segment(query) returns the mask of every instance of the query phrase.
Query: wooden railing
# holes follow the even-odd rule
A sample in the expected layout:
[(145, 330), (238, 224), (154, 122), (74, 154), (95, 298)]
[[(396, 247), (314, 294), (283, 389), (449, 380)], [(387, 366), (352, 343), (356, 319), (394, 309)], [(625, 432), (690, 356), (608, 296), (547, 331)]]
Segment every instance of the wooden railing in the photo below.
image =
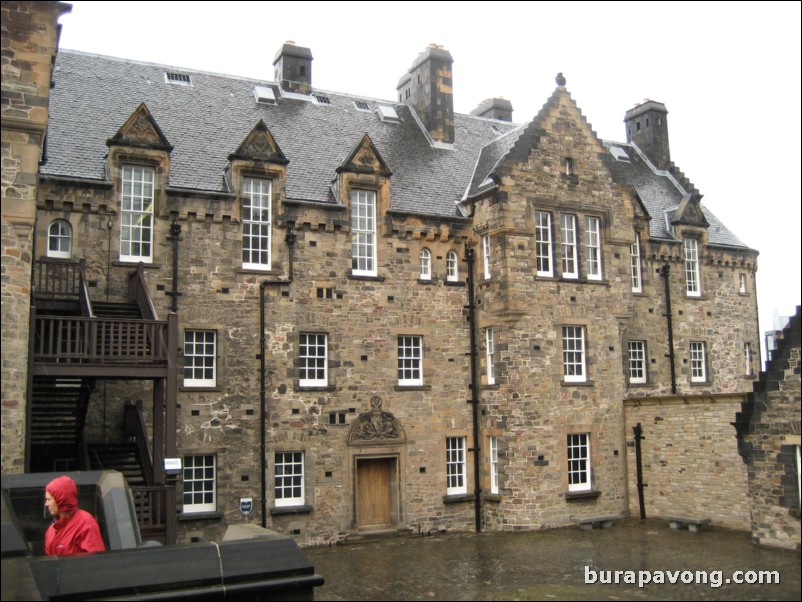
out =
[(128, 283), (128, 298), (130, 302), (135, 302), (138, 306), (142, 315), (145, 319), (156, 320), (158, 319), (146, 282), (144, 272), (144, 264), (140, 262), (136, 271), (129, 274)]
[(158, 532), (165, 533), (167, 528), (168, 488), (163, 486), (150, 486), (146, 487), (132, 487), (131, 489), (137, 514), (138, 522), (141, 530), (145, 536)]
[(64, 316), (37, 316), (34, 343), (34, 360), (38, 362), (57, 362), (63, 364), (84, 364), (107, 365), (113, 364), (144, 365), (166, 365), (168, 357), (168, 321), (163, 321)]
[(42, 258), (36, 262), (35, 267), (34, 283), (36, 295), (41, 296), (79, 296), (81, 287), (81, 273), (85, 268), (85, 261), (70, 261)]
[(142, 405), (142, 400), (134, 402), (127, 402), (125, 409), (125, 422), (126, 436), (130, 440), (134, 440), (138, 448), (140, 458), (142, 462), (142, 467), (145, 479), (150, 486), (154, 481), (154, 476), (152, 455), (151, 448), (144, 419)]

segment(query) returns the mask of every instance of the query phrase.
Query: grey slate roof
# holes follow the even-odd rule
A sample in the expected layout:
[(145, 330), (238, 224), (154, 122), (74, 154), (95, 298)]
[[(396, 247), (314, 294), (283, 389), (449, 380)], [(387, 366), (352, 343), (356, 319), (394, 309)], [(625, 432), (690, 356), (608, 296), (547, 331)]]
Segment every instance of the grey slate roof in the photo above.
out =
[[(225, 191), (224, 176), (229, 154), (235, 151), (259, 121), (263, 120), (288, 160), (286, 189), (288, 200), (333, 202), (330, 186), (338, 168), (367, 132), (391, 171), (391, 209), (402, 212), (449, 217), (459, 215), (456, 204), (465, 197), (488, 189), (487, 178), (510, 152), (527, 126), (455, 113), (455, 142), (452, 149), (434, 148), (407, 105), (317, 90), (312, 93), (328, 97), (328, 104), (299, 100), (297, 95), (279, 95), (276, 105), (256, 104), (253, 93), (254, 86), (269, 86), (278, 91), (275, 83), (100, 56), (69, 50), (58, 51), (51, 98), (46, 160), (40, 171), (45, 176), (103, 180), (107, 142), (143, 101), (172, 146), (170, 187), (215, 192)], [(625, 149), (631, 162), (608, 161), (615, 180), (635, 187), (651, 217), (651, 237), (671, 239), (664, 214), (677, 208), (685, 192), (674, 177), (658, 170), (631, 144), (605, 142)], [(708, 210), (701, 207), (710, 224), (709, 239), (713, 245), (747, 247)], [(165, 83), (165, 71), (190, 74), (192, 86)], [(400, 118), (398, 123), (382, 121), (374, 110), (380, 105), (393, 107)], [(367, 102), (371, 111), (358, 110), (354, 101)]]
[[(102, 180), (106, 143), (143, 101), (174, 149), (171, 155), (170, 187), (214, 191), (224, 190), (223, 175), (229, 156), (262, 118), (289, 161), (287, 168), (287, 199), (334, 203), (329, 190), (335, 171), (367, 132), (391, 171), (391, 209), (404, 212), (446, 216), (458, 216), (457, 205), (470, 181), (480, 148), (516, 126), (514, 124), (455, 114), (455, 142), (452, 149), (434, 149), (406, 105), (328, 92), (313, 91), (329, 97), (330, 105), (282, 97), (272, 106), (255, 103), (253, 87), (272, 83), (62, 50), (58, 54), (51, 97), (46, 164), (41, 168), (42, 175)], [(397, 123), (382, 122), (374, 111), (357, 110), (354, 100), (366, 101), (372, 110), (378, 105), (393, 106), (401, 120)], [(190, 74), (192, 86), (165, 83), (165, 71)]]
[[(608, 164), (615, 179), (621, 183), (634, 187), (651, 217), (650, 228), (650, 236), (654, 238), (676, 240), (670, 232), (666, 214), (671, 215), (677, 208), (686, 192), (678, 181), (666, 171), (659, 171), (635, 145), (609, 141), (602, 141), (606, 148), (617, 147), (624, 149), (629, 158), (629, 162), (616, 160), (612, 155)], [(725, 225), (703, 205), (701, 205), (702, 212), (709, 223), (708, 238), (710, 244), (721, 246), (749, 248), (740, 239), (727, 229)]]

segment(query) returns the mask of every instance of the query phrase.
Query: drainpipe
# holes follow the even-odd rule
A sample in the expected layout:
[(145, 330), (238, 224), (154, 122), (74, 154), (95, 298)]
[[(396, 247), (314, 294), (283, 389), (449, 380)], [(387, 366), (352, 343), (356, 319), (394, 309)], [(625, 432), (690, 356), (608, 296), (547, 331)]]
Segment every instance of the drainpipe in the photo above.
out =
[(259, 353), (260, 367), (260, 431), (261, 435), (260, 444), (261, 494), (261, 503), (262, 527), (267, 529), (267, 463), (266, 456), (267, 452), (266, 435), (267, 409), (266, 374), (266, 318), (265, 314), (266, 290), (268, 286), (290, 285), (293, 280), (293, 252), (296, 240), (294, 231), (295, 222), (287, 221), (287, 233), (285, 239), (288, 249), (288, 279), (278, 280), (260, 281), (260, 349)]
[(183, 294), (178, 291), (178, 270), (179, 258), (178, 254), (180, 237), (182, 227), (177, 222), (174, 214), (170, 227), (170, 235), (167, 239), (172, 241), (172, 290), (167, 295), (171, 297), (171, 311), (177, 314), (177, 298)]
[(479, 406), (478, 363), (478, 351), (476, 338), (476, 321), (474, 279), (474, 271), (475, 255), (473, 245), (465, 244), (465, 257), (468, 264), (468, 298), (469, 302), (466, 307), (469, 311), (470, 337), (471, 379), (471, 395), (474, 447), (468, 450), (474, 453), (474, 481), (475, 503), (475, 532), (481, 532), (481, 490), (480, 467), (481, 461), (480, 452), (481, 448), (479, 437)]
[(645, 438), (642, 434), (642, 429), (640, 421), (633, 429), (635, 445), (636, 461), (636, 468), (637, 486), (639, 502), (640, 516), (641, 520), (646, 519), (644, 493), (644, 489), (647, 485), (643, 482), (642, 467), (642, 458), (641, 441)]
[(670, 271), (670, 264), (664, 264), (662, 272), (665, 286), (666, 306), (666, 314), (668, 334), (668, 342), (669, 350), (668, 355), (670, 363), (671, 385), (672, 395), (676, 395), (677, 389), (675, 367), (674, 341), (673, 338), (673, 322), (671, 306), (670, 287), (669, 277)]

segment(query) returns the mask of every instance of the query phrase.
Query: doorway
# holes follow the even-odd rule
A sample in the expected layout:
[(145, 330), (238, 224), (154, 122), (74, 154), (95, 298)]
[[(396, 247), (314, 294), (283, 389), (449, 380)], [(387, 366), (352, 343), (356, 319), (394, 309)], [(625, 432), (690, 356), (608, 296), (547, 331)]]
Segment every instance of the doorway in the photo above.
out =
[(357, 525), (360, 530), (379, 530), (392, 528), (394, 522), (392, 509), (393, 499), (393, 484), (396, 471), (396, 458), (358, 458), (356, 462), (357, 470), (356, 504), (357, 508)]

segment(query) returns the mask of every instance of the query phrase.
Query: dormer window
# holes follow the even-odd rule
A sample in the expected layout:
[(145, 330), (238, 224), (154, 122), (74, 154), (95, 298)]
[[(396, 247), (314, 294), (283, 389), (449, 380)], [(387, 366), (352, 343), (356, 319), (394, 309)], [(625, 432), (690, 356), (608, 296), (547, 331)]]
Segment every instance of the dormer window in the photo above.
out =
[(242, 258), (243, 268), (250, 269), (269, 270), (271, 266), (271, 224), (272, 220), (271, 201), (272, 181), (266, 179), (244, 178), (242, 186)]
[(699, 261), (698, 248), (698, 240), (691, 238), (687, 238), (683, 240), (684, 250), (684, 261), (685, 269), (686, 291), (686, 296), (693, 296), (697, 297), (701, 295), (700, 286)]
[(154, 188), (155, 170), (151, 167), (124, 165), (122, 172), (120, 254), (120, 261), (141, 262), (152, 263), (154, 204), (155, 195)]

